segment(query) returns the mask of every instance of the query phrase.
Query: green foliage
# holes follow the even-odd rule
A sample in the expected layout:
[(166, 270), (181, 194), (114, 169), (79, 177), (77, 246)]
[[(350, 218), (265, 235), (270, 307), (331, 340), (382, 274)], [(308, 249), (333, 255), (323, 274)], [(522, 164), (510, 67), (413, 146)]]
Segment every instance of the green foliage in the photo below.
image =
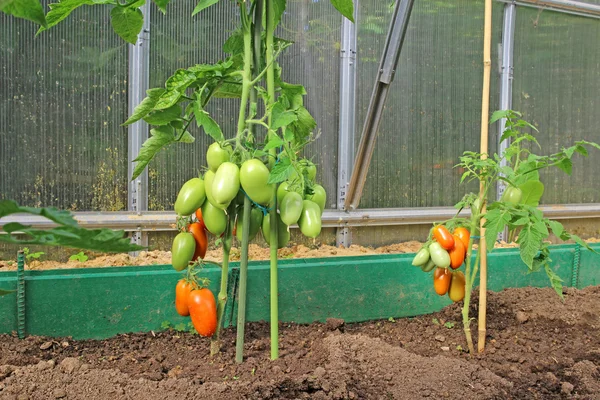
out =
[(84, 262), (88, 260), (88, 257), (83, 251), (79, 252), (79, 253), (71, 255), (69, 258), (70, 261), (78, 261), (83, 263)]
[[(2, 229), (7, 234), (0, 234), (0, 242), (21, 245), (37, 245), (60, 246), (106, 252), (125, 252), (141, 250), (143, 247), (131, 243), (129, 239), (124, 236), (124, 231), (115, 231), (108, 229), (85, 229), (80, 227), (68, 211), (57, 210), (56, 208), (38, 208), (24, 207), (11, 200), (1, 200), (0, 205), (0, 219), (6, 216), (17, 213), (25, 213), (42, 216), (57, 224), (59, 226), (46, 230), (41, 230), (17, 223), (4, 224)], [(20, 238), (23, 233), (26, 238)]]
[(23, 248), (23, 250), (25, 257), (28, 261), (34, 260), (37, 260), (41, 258), (41, 257), (46, 253), (42, 251), (31, 253), (30, 249), (27, 247)]
[(48, 25), (44, 13), (42, 6), (38, 0), (0, 0), (0, 11), (18, 18), (22, 18), (36, 23), (45, 27)]
[(345, 17), (351, 21), (354, 22), (353, 13), (354, 15), (354, 10), (353, 1), (351, 0), (330, 0), (332, 5)]

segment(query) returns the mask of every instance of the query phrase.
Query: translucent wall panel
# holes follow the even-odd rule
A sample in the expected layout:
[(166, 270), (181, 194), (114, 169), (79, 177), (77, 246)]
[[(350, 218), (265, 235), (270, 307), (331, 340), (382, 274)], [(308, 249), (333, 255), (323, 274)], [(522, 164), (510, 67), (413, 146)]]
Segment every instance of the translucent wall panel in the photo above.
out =
[[(465, 149), (479, 151), (483, 50), (483, 2), (468, 0), (444, 1), (424, 0), (415, 2), (399, 63), (379, 129), (376, 148), (369, 171), (360, 207), (415, 207), (448, 206), (460, 200), (466, 191), (478, 189), (476, 185), (458, 185), (462, 171), (452, 168)], [(357, 125), (360, 133), (362, 129), (393, 10), (393, 1), (363, 0), (360, 4), (358, 56), (359, 62)], [(497, 44), (501, 41), (502, 5), (494, 4), (493, 31), (491, 109), (498, 106), (498, 89)], [(495, 152), (496, 132), (494, 127), (490, 127), (490, 150)]]
[[(554, 153), (580, 139), (600, 142), (600, 131), (597, 120), (600, 113), (600, 22), (596, 19), (574, 16), (561, 13), (524, 8), (517, 8), (513, 100), (513, 108), (520, 111), (539, 128), (540, 132), (537, 136), (542, 148), (541, 154)], [(600, 151), (592, 150), (589, 158), (575, 157), (573, 165), (573, 174), (570, 178), (557, 168), (541, 172), (541, 178), (546, 187), (542, 202), (547, 204), (600, 202), (600, 181), (597, 177), (600, 172)]]
[[(319, 128), (323, 133), (318, 142), (310, 145), (305, 154), (321, 166), (319, 179), (323, 180), (329, 193), (335, 193), (337, 168), (337, 150), (339, 58), (339, 42), (341, 17), (328, 1), (298, 0), (288, 0), (287, 9), (278, 32), (279, 36), (295, 42), (279, 59), (283, 69), (283, 77), (287, 82), (304, 84), (309, 95), (305, 97), (305, 104), (317, 121)], [(166, 16), (153, 7), (151, 19), (150, 87), (163, 86), (166, 79), (178, 68), (183, 68), (199, 63), (213, 63), (225, 57), (221, 46), (239, 23), (239, 11), (233, 2), (222, 1), (191, 18), (192, 12), (198, 1), (181, 0), (168, 7)], [(177, 192), (184, 181), (195, 175), (205, 164), (205, 150), (213, 140), (194, 127), (190, 129), (196, 137), (195, 144), (177, 144), (160, 153), (150, 165), (149, 174), (149, 207), (153, 210), (172, 209)], [(233, 137), (236, 131), (239, 100), (214, 99), (209, 104), (208, 110), (221, 127), (226, 137)]]
[(15, 19), (0, 12), (0, 198), (10, 198), (30, 206), (55, 206), (76, 210), (126, 210), (127, 167), (126, 163), (127, 141), (127, 129), (119, 126), (127, 118), (127, 45), (111, 30), (109, 8), (100, 6), (78, 8), (67, 20), (35, 37), (37, 26), (30, 22)]

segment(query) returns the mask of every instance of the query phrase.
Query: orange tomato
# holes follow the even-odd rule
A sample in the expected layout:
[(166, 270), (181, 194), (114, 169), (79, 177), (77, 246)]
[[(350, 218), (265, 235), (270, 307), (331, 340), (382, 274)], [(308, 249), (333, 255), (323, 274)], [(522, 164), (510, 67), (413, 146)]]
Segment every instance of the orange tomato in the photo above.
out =
[(435, 239), (445, 250), (449, 250), (453, 248), (454, 244), (454, 239), (452, 235), (444, 225), (438, 225), (433, 228), (433, 235)]
[(435, 269), (433, 277), (434, 285), (434, 289), (438, 295), (442, 296), (446, 294), (450, 286), (452, 274), (447, 268), (439, 268), (439, 267)]
[(190, 224), (188, 228), (189, 232), (193, 235), (196, 243), (195, 251), (193, 256), (192, 261), (196, 261), (198, 258), (202, 259), (205, 257), (208, 245), (208, 239), (207, 232), (204, 228), (200, 222)]
[(207, 229), (206, 228), (202, 215), (202, 209), (200, 208), (198, 208), (195, 213), (198, 223), (200, 223), (203, 229)]
[(465, 293), (465, 277), (462, 271), (453, 271), (451, 274), (451, 281), (448, 293), (449, 298), (454, 302), (458, 302), (464, 299)]
[(194, 327), (199, 334), (203, 336), (212, 336), (216, 330), (217, 324), (217, 315), (215, 298), (212, 292), (207, 288), (202, 288), (190, 292), (188, 299), (188, 304), (191, 320)]
[(180, 279), (177, 284), (175, 291), (175, 305), (177, 313), (182, 316), (189, 316), (188, 302), (188, 298), (190, 293), (194, 288), (192, 284), (184, 279)]
[(449, 252), (451, 263), (450, 265), (452, 269), (456, 269), (460, 267), (463, 263), (465, 259), (466, 249), (462, 241), (458, 236), (454, 236), (455, 241), (454, 246)]
[(468, 248), (469, 243), (470, 239), (470, 232), (467, 228), (463, 227), (459, 227), (454, 230), (453, 235), (454, 236), (460, 238), (460, 239), (464, 245), (465, 249)]

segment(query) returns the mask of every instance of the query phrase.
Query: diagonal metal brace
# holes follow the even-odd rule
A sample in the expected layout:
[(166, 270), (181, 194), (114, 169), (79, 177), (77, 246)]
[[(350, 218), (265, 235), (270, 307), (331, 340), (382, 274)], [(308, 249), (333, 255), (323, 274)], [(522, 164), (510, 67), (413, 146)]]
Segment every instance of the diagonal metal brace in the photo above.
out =
[(393, 80), (402, 46), (405, 37), (414, 0), (397, 0), (386, 40), (378, 73), (372, 95), (353, 169), (344, 206), (344, 210), (352, 210), (357, 208), (362, 194), (375, 145), (377, 133), (390, 85)]

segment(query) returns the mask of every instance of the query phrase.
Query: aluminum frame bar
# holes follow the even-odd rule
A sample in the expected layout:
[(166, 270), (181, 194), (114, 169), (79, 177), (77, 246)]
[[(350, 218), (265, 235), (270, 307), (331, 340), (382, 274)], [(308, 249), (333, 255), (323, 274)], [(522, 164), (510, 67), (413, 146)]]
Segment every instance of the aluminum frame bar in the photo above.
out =
[(357, 210), (367, 176), (370, 163), (374, 150), (379, 126), (390, 85), (393, 80), (402, 46), (406, 33), (414, 0), (397, 0), (385, 44), (378, 73), (371, 98), (368, 111), (363, 128), (360, 142), (348, 188), (347, 196), (344, 203), (344, 210)]
[[(453, 207), (431, 207), (429, 208), (402, 208), (360, 209), (350, 213), (340, 210), (325, 210), (322, 217), (322, 226), (326, 228), (380, 226), (421, 225), (445, 220), (451, 218), (457, 213)], [(131, 232), (136, 231), (152, 232), (176, 230), (175, 224), (176, 216), (173, 211), (150, 211), (141, 213), (121, 211), (123, 212), (76, 212), (72, 214), (82, 227), (93, 229), (102, 228), (119, 229)], [(545, 205), (539, 207), (546, 217), (558, 220), (592, 218), (600, 218), (600, 203)], [(43, 217), (27, 214), (14, 214), (0, 219), (0, 228), (5, 224), (16, 222), (39, 229), (49, 229), (55, 226), (53, 222)], [(460, 215), (466, 217), (470, 215), (470, 210), (463, 210)]]
[(497, 1), (516, 5), (548, 10), (576, 15), (593, 18), (600, 18), (600, 5), (592, 4), (579, 1), (567, 0), (497, 0)]
[[(338, 142), (337, 209), (343, 209), (354, 159), (354, 144), (356, 132), (355, 114), (356, 110), (356, 76), (357, 31), (356, 24), (343, 17), (341, 32), (340, 67), (339, 129)], [(337, 246), (349, 247), (351, 243), (351, 230), (347, 227), (340, 227), (336, 234), (336, 242)], [(358, 14), (359, 0), (354, 0), (354, 20), (358, 21)]]

